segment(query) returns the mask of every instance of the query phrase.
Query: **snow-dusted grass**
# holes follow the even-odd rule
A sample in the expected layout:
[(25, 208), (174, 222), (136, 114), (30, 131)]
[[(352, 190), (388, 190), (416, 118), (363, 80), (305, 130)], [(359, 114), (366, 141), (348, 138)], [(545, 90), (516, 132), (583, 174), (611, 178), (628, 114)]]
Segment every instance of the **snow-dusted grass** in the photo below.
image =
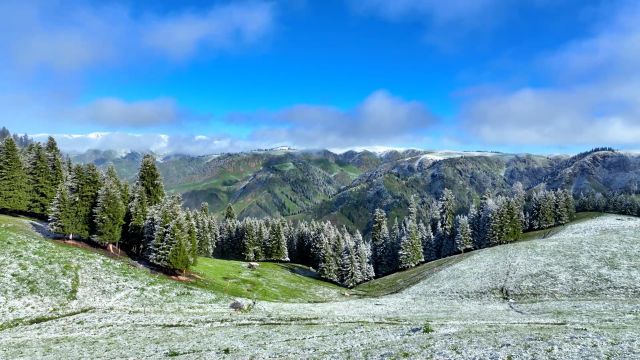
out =
[[(0, 218), (0, 268), (0, 358), (129, 358), (181, 356), (185, 358), (431, 358), (560, 359), (606, 358), (627, 359), (640, 358), (640, 219), (613, 215), (607, 215), (571, 225), (545, 239), (521, 242), (478, 251), (428, 274), (424, 280), (402, 291), (386, 296), (317, 304), (264, 302), (260, 300), (250, 312), (240, 313), (229, 309), (230, 298), (150, 274), (123, 261), (106, 258), (84, 250), (60, 246), (35, 236), (20, 219)], [(434, 331), (425, 333), (426, 324)]]

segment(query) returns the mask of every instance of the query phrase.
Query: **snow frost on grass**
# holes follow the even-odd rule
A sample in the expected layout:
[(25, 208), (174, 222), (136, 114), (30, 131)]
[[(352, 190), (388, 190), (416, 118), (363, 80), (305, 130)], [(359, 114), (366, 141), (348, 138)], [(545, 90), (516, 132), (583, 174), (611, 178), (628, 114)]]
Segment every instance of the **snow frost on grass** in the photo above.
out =
[[(179, 356), (183, 358), (473, 358), (518, 359), (541, 358), (573, 359), (596, 358), (640, 358), (640, 219), (607, 215), (568, 226), (544, 239), (520, 242), (479, 251), (446, 262), (429, 265), (395, 278), (411, 286), (402, 290), (390, 280), (362, 287), (361, 293), (389, 295), (378, 297), (353, 297), (345, 301), (307, 304), (259, 301), (248, 312), (238, 312), (228, 308), (232, 301), (220, 292), (172, 281), (117, 259), (106, 258), (85, 250), (60, 246), (37, 236), (19, 220), (0, 217), (0, 264), (4, 270), (0, 281), (0, 358), (68, 358), (91, 357), (118, 358), (157, 358)], [(265, 267), (263, 277), (244, 274), (241, 262), (204, 262), (200, 271), (240, 272), (234, 292), (263, 281), (266, 297), (278, 296), (278, 287), (296, 279), (281, 279), (271, 286), (267, 276), (281, 276), (280, 269)]]

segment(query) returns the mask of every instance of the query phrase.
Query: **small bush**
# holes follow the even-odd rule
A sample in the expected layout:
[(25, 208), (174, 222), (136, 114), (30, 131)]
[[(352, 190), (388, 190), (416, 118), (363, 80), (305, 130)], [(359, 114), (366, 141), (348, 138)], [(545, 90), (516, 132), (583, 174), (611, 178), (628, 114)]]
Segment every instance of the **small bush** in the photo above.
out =
[(434, 332), (434, 330), (429, 323), (425, 323), (422, 328), (422, 331), (424, 334), (428, 334)]

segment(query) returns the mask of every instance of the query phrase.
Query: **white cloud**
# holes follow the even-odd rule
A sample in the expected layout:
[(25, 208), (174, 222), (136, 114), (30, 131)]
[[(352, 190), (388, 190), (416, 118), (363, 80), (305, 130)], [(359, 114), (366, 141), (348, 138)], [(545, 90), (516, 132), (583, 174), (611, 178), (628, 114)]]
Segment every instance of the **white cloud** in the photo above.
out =
[(500, 144), (626, 145), (637, 144), (640, 136), (640, 69), (637, 65), (640, 61), (640, 5), (626, 5), (612, 18), (607, 18), (594, 36), (570, 43), (541, 61), (554, 81), (547, 87), (525, 87), (509, 92), (489, 94), (474, 98), (466, 105), (462, 116), (471, 135), (487, 143)]
[(143, 30), (143, 42), (147, 45), (163, 52), (175, 58), (183, 58), (193, 55), (200, 46), (216, 49), (222, 49), (236, 47), (240, 45), (253, 43), (262, 38), (271, 31), (274, 25), (274, 7), (272, 3), (258, 2), (250, 2), (248, 3), (233, 3), (223, 6), (214, 7), (203, 14), (190, 12), (176, 16), (170, 19), (160, 18), (153, 19)]
[[(178, 153), (200, 155), (224, 152), (233, 152), (286, 145), (302, 149), (312, 149), (323, 148), (342, 149), (355, 148), (380, 150), (383, 143), (385, 148), (405, 147), (409, 144), (425, 146), (426, 130), (436, 123), (436, 119), (421, 102), (403, 100), (381, 90), (373, 93), (351, 110), (342, 110), (326, 106), (310, 105), (299, 105), (271, 113), (261, 112), (230, 117), (229, 122), (248, 122), (257, 127), (248, 137), (242, 137), (219, 134), (201, 134), (192, 136), (157, 134), (135, 134), (119, 132), (107, 132), (83, 134), (54, 134), (63, 150), (78, 152), (94, 149), (128, 151), (152, 151), (163, 154)], [(161, 101), (127, 104), (115, 98), (97, 105), (89, 105), (83, 116), (94, 119), (100, 118), (105, 122), (125, 122), (129, 125), (134, 117), (139, 124), (166, 118), (157, 114), (175, 114), (175, 108), (171, 107), (166, 111), (156, 111), (155, 104)], [(260, 122), (266, 118), (269, 124), (268, 128), (260, 128)], [(35, 139), (45, 139), (48, 134), (38, 134)]]
[(356, 147), (385, 144), (394, 145), (412, 143), (418, 143), (424, 138), (426, 129), (435, 123), (436, 119), (422, 103), (415, 101), (409, 101), (393, 96), (384, 90), (380, 90), (373, 93), (353, 109), (344, 111), (333, 107), (313, 105), (298, 105), (270, 114), (261, 113), (245, 116), (251, 119), (255, 116), (260, 117), (267, 117), (281, 125), (256, 131), (251, 135), (252, 140), (268, 139), (277, 145), (287, 145), (306, 148), (335, 148)]
[(175, 122), (179, 120), (180, 115), (176, 103), (173, 99), (166, 98), (129, 102), (116, 98), (100, 98), (87, 105), (82, 106), (73, 110), (73, 117), (77, 120), (98, 123), (110, 126), (120, 126), (141, 127)]
[(183, 59), (196, 54), (202, 47), (212, 51), (227, 50), (254, 43), (268, 35), (274, 26), (275, 8), (272, 3), (261, 1), (237, 2), (211, 6), (202, 12), (178, 11), (162, 14), (147, 12), (134, 16), (131, 9), (122, 4), (118, 5), (80, 1), (9, 1), (0, 2), (0, 56), (10, 60), (14, 67), (31, 71), (42, 69), (68, 72), (81, 70), (92, 66), (145, 60), (159, 53), (174, 58)]

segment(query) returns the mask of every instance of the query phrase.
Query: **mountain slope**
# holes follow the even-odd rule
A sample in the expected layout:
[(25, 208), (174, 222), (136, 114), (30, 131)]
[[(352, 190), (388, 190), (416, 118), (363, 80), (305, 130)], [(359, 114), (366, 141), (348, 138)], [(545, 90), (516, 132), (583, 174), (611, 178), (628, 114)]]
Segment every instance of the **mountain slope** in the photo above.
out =
[[(182, 193), (186, 206), (194, 208), (206, 201), (214, 212), (221, 213), (228, 203), (233, 203), (240, 217), (286, 216), (327, 219), (366, 231), (372, 212), (379, 207), (385, 209), (391, 218), (403, 216), (410, 197), (416, 195), (424, 204), (439, 197), (445, 187), (451, 189), (459, 202), (459, 211), (463, 212), (487, 191), (497, 194), (508, 192), (516, 182), (522, 183), (525, 191), (543, 187), (572, 189), (575, 194), (592, 191), (601, 192), (619, 191), (637, 193), (640, 176), (640, 156), (606, 150), (583, 153), (575, 156), (549, 156), (479, 152), (429, 151), (410, 150), (379, 153), (349, 151), (340, 155), (327, 151), (298, 151), (287, 149), (270, 150), (196, 157), (177, 155), (160, 158), (158, 164), (169, 192)], [(92, 152), (74, 157), (74, 161), (84, 162), (89, 161), (104, 167), (113, 162), (121, 175), (132, 181), (141, 154), (133, 153), (121, 156), (113, 152)]]
[(412, 287), (388, 296), (356, 299), (332, 303), (296, 304), (258, 301), (248, 313), (235, 312), (229, 308), (231, 299), (130, 266), (126, 263), (82, 250), (53, 244), (32, 232), (22, 220), (0, 217), (0, 237), (4, 245), (0, 257), (5, 276), (0, 277), (0, 358), (75, 358), (97, 353), (114, 358), (183, 356), (187, 358), (217, 357), (262, 358), (391, 358), (398, 357), (421, 358), (555, 358), (572, 359), (595, 358), (635, 358), (640, 356), (640, 319), (636, 315), (640, 309), (640, 268), (636, 265), (640, 254), (640, 218), (607, 215), (571, 225), (551, 237), (490, 248), (471, 253), (463, 259), (432, 273)]

